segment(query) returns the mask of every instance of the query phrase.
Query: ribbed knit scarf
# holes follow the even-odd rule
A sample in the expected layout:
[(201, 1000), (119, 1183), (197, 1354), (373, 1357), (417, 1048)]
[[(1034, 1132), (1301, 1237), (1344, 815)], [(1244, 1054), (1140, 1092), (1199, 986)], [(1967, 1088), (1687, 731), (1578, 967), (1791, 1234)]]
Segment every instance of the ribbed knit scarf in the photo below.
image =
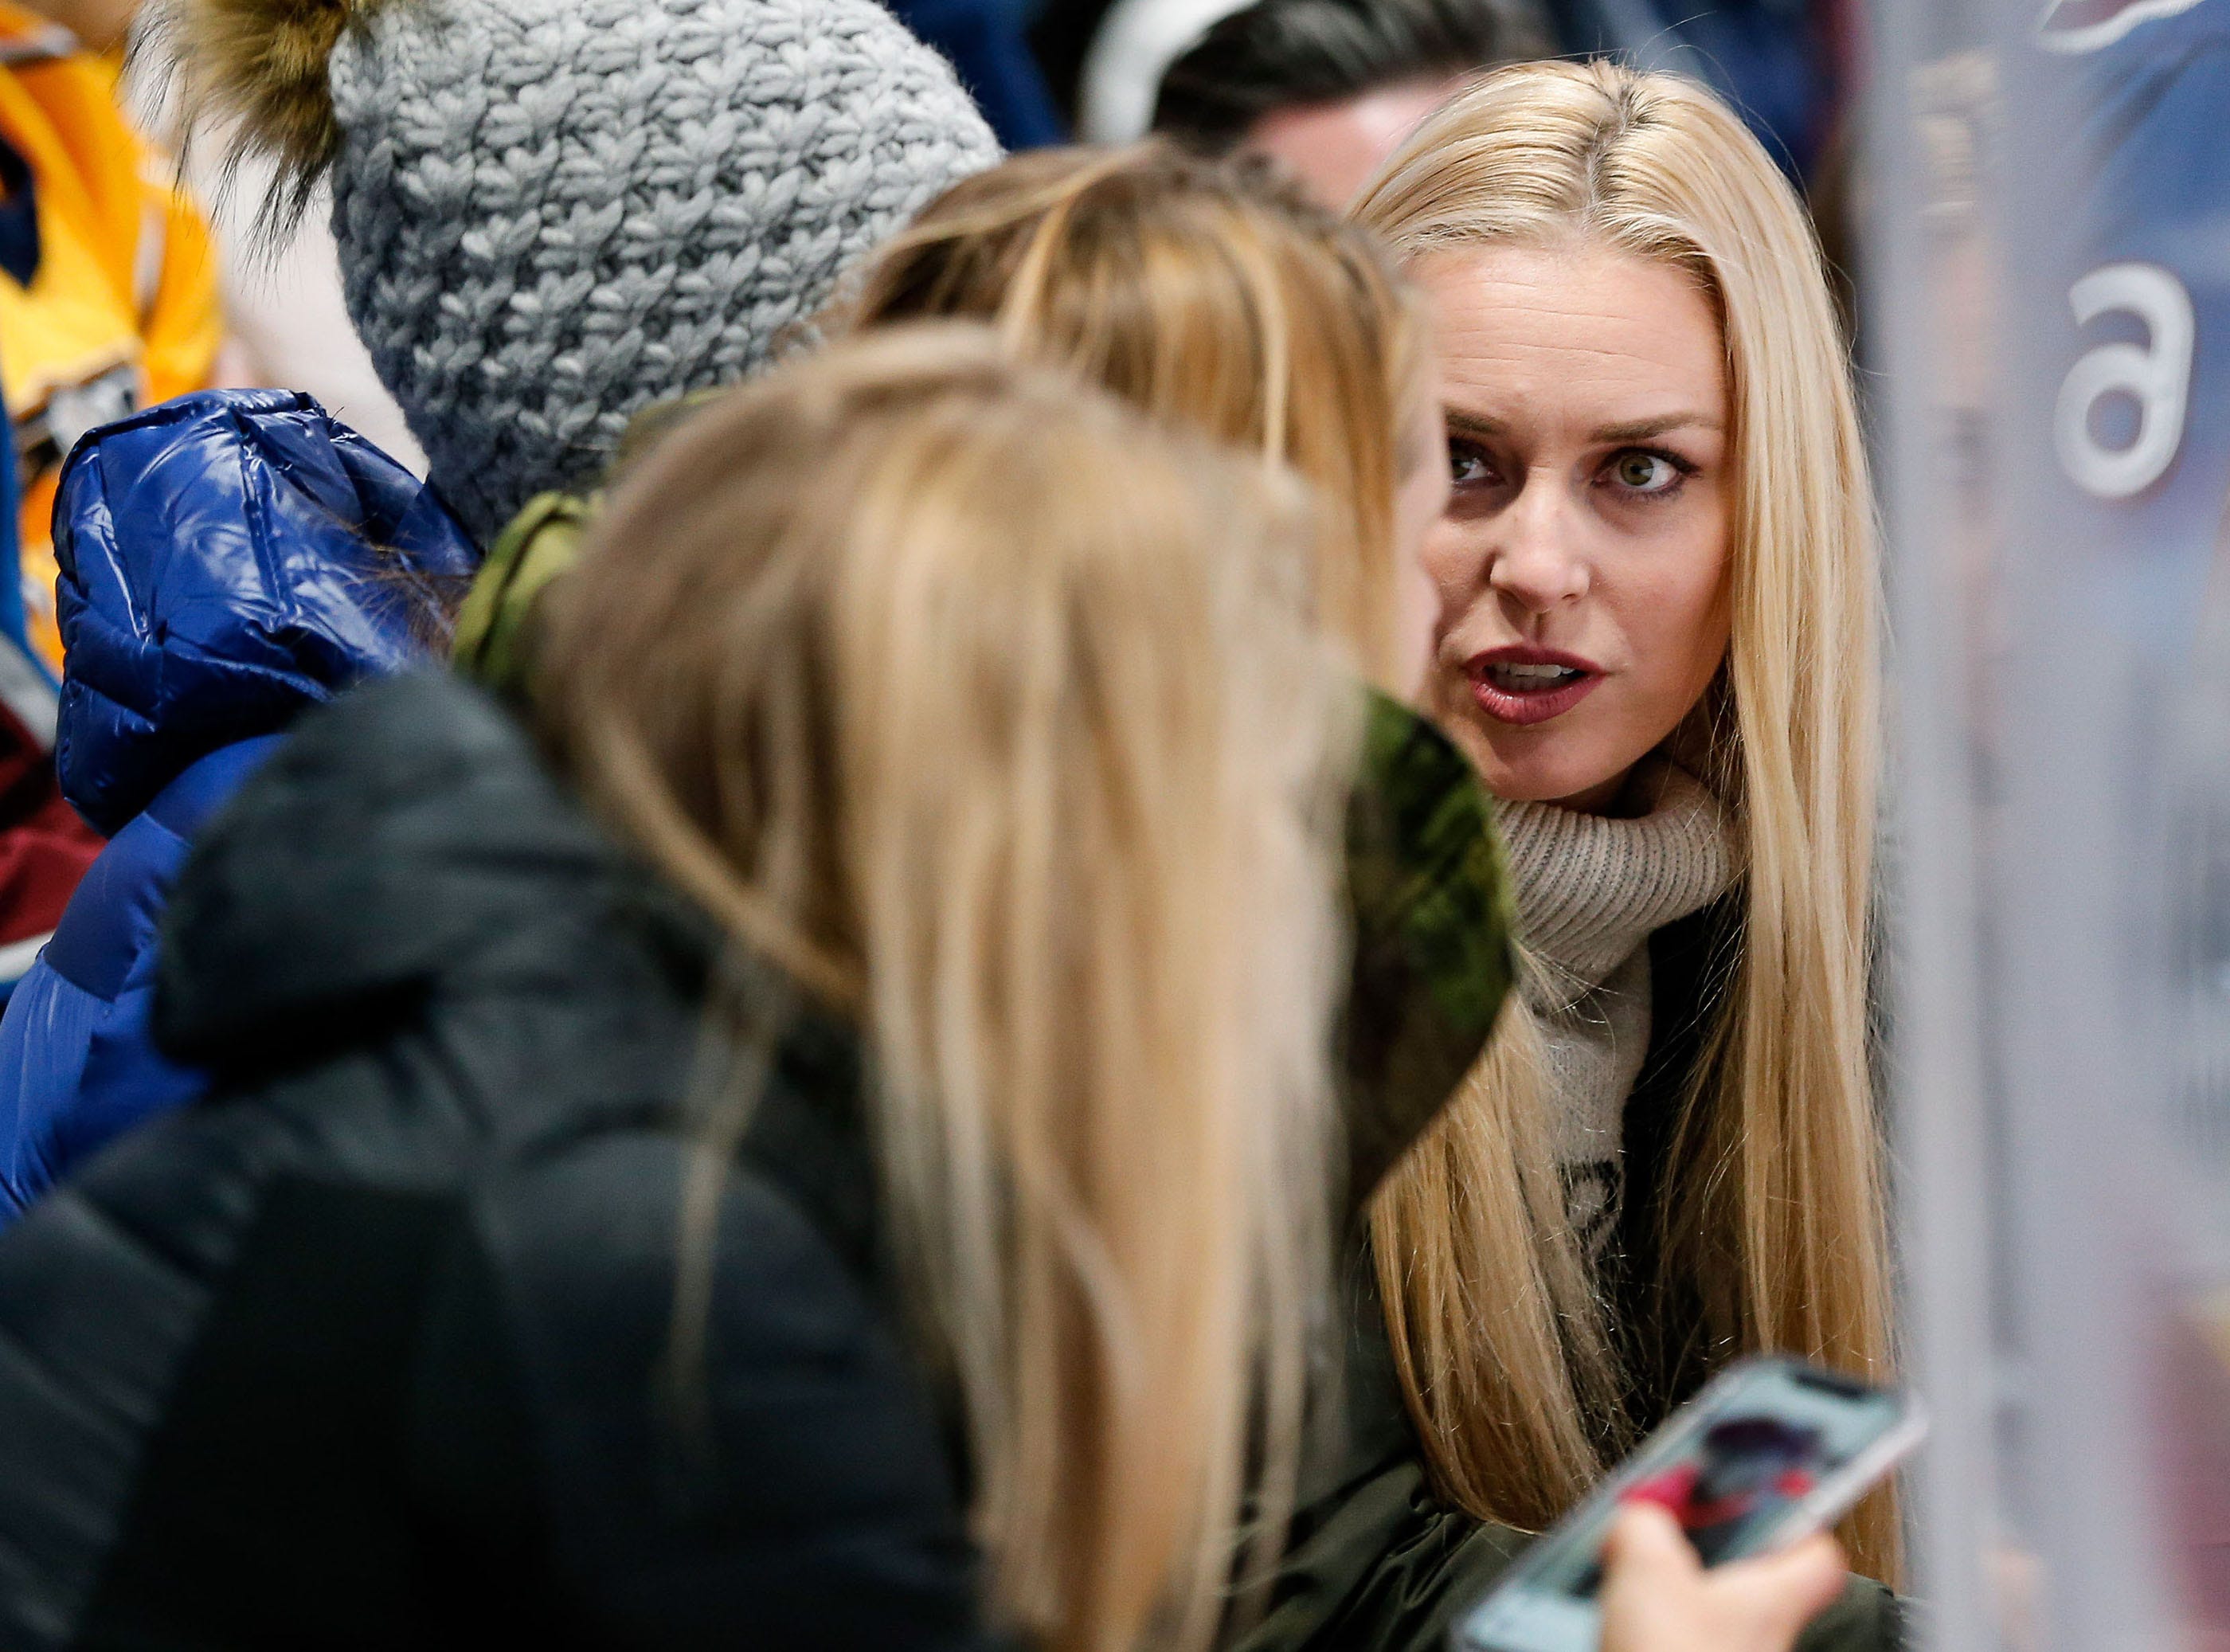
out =
[(1546, 1035), (1554, 1110), (1554, 1143), (1571, 1221), (1587, 1254), (1599, 1261), (1620, 1215), (1625, 1184), (1621, 1145), (1625, 1107), (1645, 1061), (1651, 1034), (1650, 934), (1699, 910), (1726, 890), (1737, 870), (1737, 848), (1726, 811), (1696, 777), (1660, 758), (1636, 778), (1635, 792), (1655, 800), (1647, 814), (1629, 819), (1592, 816), (1538, 803), (1497, 803), (1516, 901), (1520, 938), (1532, 956), (1524, 995)]

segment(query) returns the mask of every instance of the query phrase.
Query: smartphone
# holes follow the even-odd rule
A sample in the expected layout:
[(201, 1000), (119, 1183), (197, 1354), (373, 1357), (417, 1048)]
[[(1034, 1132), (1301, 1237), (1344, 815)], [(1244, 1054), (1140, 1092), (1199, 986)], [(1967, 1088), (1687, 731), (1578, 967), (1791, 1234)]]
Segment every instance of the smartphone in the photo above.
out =
[(1526, 1552), (1483, 1600), (1458, 1620), (1451, 1636), (1456, 1652), (1597, 1652), (1601, 1631), (1602, 1551), (1609, 1528), (1623, 1503), (1654, 1501), (1673, 1513), (1706, 1565), (1774, 1552), (1832, 1524), (1919, 1442), (1926, 1425), (1917, 1403), (1905, 1395), (1787, 1358), (1755, 1357), (1730, 1366), (1646, 1442), (1640, 1450)]

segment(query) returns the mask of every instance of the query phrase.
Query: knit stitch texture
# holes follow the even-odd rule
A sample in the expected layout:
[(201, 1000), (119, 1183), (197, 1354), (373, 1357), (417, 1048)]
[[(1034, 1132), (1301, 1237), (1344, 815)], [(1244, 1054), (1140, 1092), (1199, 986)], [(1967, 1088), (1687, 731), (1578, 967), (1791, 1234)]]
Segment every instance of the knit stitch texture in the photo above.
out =
[(433, 485), (482, 545), (534, 494), (588, 488), (607, 465), (631, 416), (648, 403), (747, 377), (829, 299), (845, 265), (888, 236), (948, 184), (997, 160), (997, 145), (949, 67), (871, 0), (410, 0), (378, 8), (341, 36), (328, 70), (342, 146), (332, 173), (333, 220), (351, 317), (428, 456)]
[(1659, 758), (1642, 779), (1655, 804), (1639, 818), (1597, 817), (1543, 803), (1500, 802), (1496, 804), (1527, 961), (1523, 991), (1545, 1036), (1555, 1113), (1551, 1129), (1569, 1217), (1584, 1249), (1599, 1260), (1623, 1200), (1622, 1141), (1624, 1108), (1646, 1059), (1652, 1028), (1648, 939), (1657, 929), (1699, 910), (1726, 890), (1737, 870), (1737, 845), (1724, 808), (1702, 784), (1686, 771)]

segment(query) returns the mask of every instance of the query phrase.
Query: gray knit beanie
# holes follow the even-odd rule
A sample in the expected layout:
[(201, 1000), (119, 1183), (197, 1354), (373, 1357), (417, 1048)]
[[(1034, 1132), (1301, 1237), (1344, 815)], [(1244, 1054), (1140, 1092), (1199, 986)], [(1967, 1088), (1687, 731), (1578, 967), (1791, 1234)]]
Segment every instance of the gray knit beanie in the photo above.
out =
[(829, 298), (843, 267), (889, 236), (943, 188), (998, 159), (996, 142), (948, 66), (872, 0), (178, 0), (179, 49), (189, 97), (237, 121), (240, 147), (276, 154), (286, 184), (279, 216), (327, 176), (347, 303), (354, 324), (426, 453), (435, 489), (484, 545), (533, 494), (588, 486), (606, 465), (629, 417), (649, 403), (744, 377)]

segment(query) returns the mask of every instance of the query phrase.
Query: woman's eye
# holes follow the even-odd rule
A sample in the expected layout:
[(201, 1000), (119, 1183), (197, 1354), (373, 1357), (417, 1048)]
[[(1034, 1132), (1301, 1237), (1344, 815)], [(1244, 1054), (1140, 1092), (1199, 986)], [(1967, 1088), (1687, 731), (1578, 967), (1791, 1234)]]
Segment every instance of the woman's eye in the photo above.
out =
[(1481, 483), (1492, 479), (1492, 470), (1484, 454), (1466, 443), (1452, 442), (1449, 445), (1450, 481), (1456, 486)]
[(1684, 478), (1684, 470), (1666, 455), (1641, 450), (1630, 450), (1614, 457), (1609, 468), (1610, 476), (1621, 490), (1647, 496), (1672, 492)]

